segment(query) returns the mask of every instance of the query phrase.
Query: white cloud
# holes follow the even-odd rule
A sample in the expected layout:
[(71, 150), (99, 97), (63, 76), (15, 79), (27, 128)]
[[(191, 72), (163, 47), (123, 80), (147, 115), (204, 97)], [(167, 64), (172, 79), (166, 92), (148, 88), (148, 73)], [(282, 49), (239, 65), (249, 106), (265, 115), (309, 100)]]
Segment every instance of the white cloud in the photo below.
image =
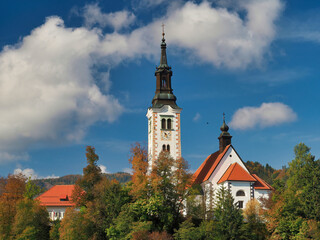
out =
[(126, 173), (128, 173), (132, 175), (133, 174), (133, 170), (130, 168), (124, 168), (122, 171)]
[[(91, 70), (92, 66), (99, 57), (96, 53), (101, 43), (98, 31), (81, 28), (72, 29), (64, 27), (62, 20), (56, 16), (47, 19), (45, 24), (37, 28), (19, 44), (15, 46), (7, 46), (0, 54), (0, 150), (0, 162), (19, 160), (19, 154), (14, 151), (21, 151), (27, 148), (30, 144), (48, 142), (75, 141), (80, 140), (85, 134), (87, 127), (98, 121), (114, 122), (124, 110), (116, 98), (109, 94), (103, 93), (95, 83)], [(108, 85), (108, 75), (102, 76), (104, 83)], [(27, 158), (23, 154), (20, 159)]]
[[(224, 66), (230, 68), (242, 68), (260, 63), (276, 33), (274, 23), (283, 8), (280, 0), (246, 0), (237, 5), (234, 9), (223, 7), (215, 8), (205, 1), (199, 4), (189, 2), (169, 8), (165, 16), (123, 35), (117, 31), (130, 26), (136, 18), (132, 13), (125, 11), (103, 14), (97, 5), (88, 5), (84, 11), (88, 27), (98, 23), (97, 28), (89, 29), (84, 27), (72, 28), (65, 27), (62, 19), (55, 17), (48, 18), (44, 24), (35, 29), (18, 44), (14, 46), (6, 46), (0, 53), (0, 163), (28, 158), (23, 153), (32, 145), (39, 144), (68, 142), (81, 140), (85, 134), (88, 127), (98, 121), (114, 122), (125, 109), (110, 92), (111, 85), (109, 71), (119, 63), (143, 57), (155, 59), (159, 54), (160, 31), (162, 22), (166, 24), (167, 41), (172, 53), (176, 49), (190, 56), (187, 63), (204, 62), (217, 66)], [(93, 74), (93, 67), (103, 64), (109, 69), (103, 73)], [(112, 26), (116, 31), (104, 35), (99, 26)], [(100, 89), (94, 80), (100, 80), (104, 87)], [(246, 17), (241, 17), (245, 11)]]
[(37, 179), (38, 176), (37, 175), (33, 169), (29, 168), (23, 169), (23, 170), (20, 168), (18, 168), (14, 170), (14, 175), (21, 174), (22, 174), (26, 177), (28, 178), (31, 177), (31, 179)]
[(297, 118), (297, 114), (288, 106), (284, 104), (279, 102), (273, 103), (264, 103), (259, 107), (244, 107), (237, 110), (233, 116), (231, 121), (230, 126), (236, 129), (243, 129), (241, 130), (253, 128), (257, 126), (264, 127), (278, 125), (283, 123), (295, 121)]
[(38, 179), (52, 179), (59, 178), (59, 176), (57, 176), (54, 174), (44, 177), (38, 177)]
[(28, 178), (31, 177), (31, 179), (46, 179), (59, 178), (59, 176), (57, 176), (54, 174), (44, 177), (42, 176), (38, 176), (38, 174), (34, 171), (36, 170), (29, 168), (24, 169), (20, 168), (17, 168), (15, 169), (13, 174), (22, 174), (26, 177)]
[(111, 27), (116, 31), (129, 27), (134, 22), (136, 18), (134, 14), (125, 10), (106, 14), (107, 13), (102, 13), (100, 8), (99, 8), (98, 4), (89, 4), (84, 7), (84, 11), (83, 16), (85, 20), (85, 24), (87, 27), (91, 27), (97, 24), (101, 26), (102, 27), (110, 26)]
[(193, 118), (194, 123), (195, 122), (199, 121), (201, 117), (200, 113), (196, 113), (194, 117)]
[(99, 169), (100, 168), (102, 173), (109, 173), (111, 172), (107, 171), (107, 167), (103, 165), (99, 165)]

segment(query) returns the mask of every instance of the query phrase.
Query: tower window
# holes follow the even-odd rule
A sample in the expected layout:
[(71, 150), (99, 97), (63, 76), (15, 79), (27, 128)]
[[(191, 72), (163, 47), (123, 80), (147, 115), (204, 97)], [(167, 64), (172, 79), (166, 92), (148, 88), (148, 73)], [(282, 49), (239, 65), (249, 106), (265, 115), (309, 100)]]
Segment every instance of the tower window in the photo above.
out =
[(162, 149), (164, 151), (166, 151), (166, 146), (167, 145), (163, 144)]
[(245, 196), (245, 194), (243, 190), (239, 190), (238, 192), (237, 190), (236, 196)]
[(167, 122), (167, 129), (171, 129), (171, 119), (168, 119)]
[(162, 129), (166, 129), (166, 119), (162, 119), (161, 122), (161, 127)]
[(167, 87), (166, 80), (164, 77), (162, 80), (162, 87), (166, 88)]
[(168, 143), (167, 147), (167, 151), (170, 152), (170, 145)]

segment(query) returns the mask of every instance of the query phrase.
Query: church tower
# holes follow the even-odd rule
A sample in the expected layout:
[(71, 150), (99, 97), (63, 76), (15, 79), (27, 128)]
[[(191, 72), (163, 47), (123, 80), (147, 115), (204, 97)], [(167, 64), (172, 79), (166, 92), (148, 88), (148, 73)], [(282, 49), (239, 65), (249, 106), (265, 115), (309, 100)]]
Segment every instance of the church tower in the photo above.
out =
[(151, 170), (153, 163), (161, 151), (168, 151), (173, 158), (177, 159), (181, 157), (181, 140), (180, 117), (180, 113), (182, 109), (177, 106), (175, 96), (171, 84), (172, 71), (167, 62), (165, 35), (163, 31), (163, 36), (161, 44), (161, 52), (160, 65), (156, 69), (155, 73), (156, 81), (156, 88), (155, 95), (152, 101), (152, 106), (148, 108), (147, 114), (148, 122), (148, 152), (149, 170)]

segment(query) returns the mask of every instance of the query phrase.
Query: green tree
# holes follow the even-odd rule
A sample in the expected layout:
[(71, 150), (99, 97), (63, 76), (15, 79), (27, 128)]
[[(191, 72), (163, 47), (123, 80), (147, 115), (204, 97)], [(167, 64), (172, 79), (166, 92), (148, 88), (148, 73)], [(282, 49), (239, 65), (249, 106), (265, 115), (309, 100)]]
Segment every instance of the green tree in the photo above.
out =
[(29, 177), (27, 183), (26, 181), (25, 190), (24, 197), (28, 198), (29, 199), (33, 199), (41, 193), (42, 191), (41, 187), (40, 187), (34, 183), (31, 179), (31, 177)]
[(102, 175), (100, 167), (97, 164), (98, 159), (99, 161), (99, 157), (95, 152), (95, 148), (91, 146), (87, 146), (86, 151), (86, 156), (88, 165), (83, 169), (83, 176), (82, 178), (78, 180), (76, 184), (80, 186), (81, 189), (85, 191), (85, 194), (83, 194), (83, 198), (84, 197), (86, 201), (90, 201), (94, 198), (93, 193), (94, 186), (102, 179)]
[(25, 198), (17, 203), (16, 213), (12, 229), (14, 239), (27, 239), (25, 236), (28, 236), (28, 239), (43, 239), (44, 240), (49, 239), (49, 228), (50, 230), (48, 213), (45, 207), (41, 206), (39, 202), (31, 199)]
[(50, 235), (50, 240), (59, 240), (60, 238), (59, 230), (61, 225), (61, 220), (58, 219), (54, 221), (53, 220), (52, 225), (49, 233)]
[[(315, 160), (315, 157), (311, 155), (309, 146), (308, 148), (303, 142), (294, 147), (295, 158), (289, 163), (289, 167), (287, 170), (287, 181), (278, 188), (283, 191), (275, 191), (273, 198), (274, 202), (272, 207), (267, 214), (268, 219), (267, 224), (270, 231), (273, 237), (279, 237), (283, 239), (294, 239), (308, 233), (309, 221), (320, 222), (320, 208), (319, 204), (320, 200), (320, 160)], [(318, 228), (313, 228), (314, 234), (317, 235)]]
[(242, 224), (243, 226), (243, 218), (241, 210), (236, 207), (234, 203), (234, 200), (232, 196), (230, 191), (223, 186), (218, 189), (217, 194), (217, 200), (216, 204), (214, 208), (214, 214), (216, 239), (227, 240), (237, 240), (243, 238)]

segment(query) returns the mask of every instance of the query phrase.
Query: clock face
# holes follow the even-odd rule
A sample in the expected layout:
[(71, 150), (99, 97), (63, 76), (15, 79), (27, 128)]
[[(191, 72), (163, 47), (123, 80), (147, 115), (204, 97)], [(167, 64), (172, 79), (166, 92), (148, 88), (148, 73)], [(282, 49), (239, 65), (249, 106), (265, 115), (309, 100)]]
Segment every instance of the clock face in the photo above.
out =
[(161, 140), (171, 140), (171, 132), (169, 131), (161, 131)]

